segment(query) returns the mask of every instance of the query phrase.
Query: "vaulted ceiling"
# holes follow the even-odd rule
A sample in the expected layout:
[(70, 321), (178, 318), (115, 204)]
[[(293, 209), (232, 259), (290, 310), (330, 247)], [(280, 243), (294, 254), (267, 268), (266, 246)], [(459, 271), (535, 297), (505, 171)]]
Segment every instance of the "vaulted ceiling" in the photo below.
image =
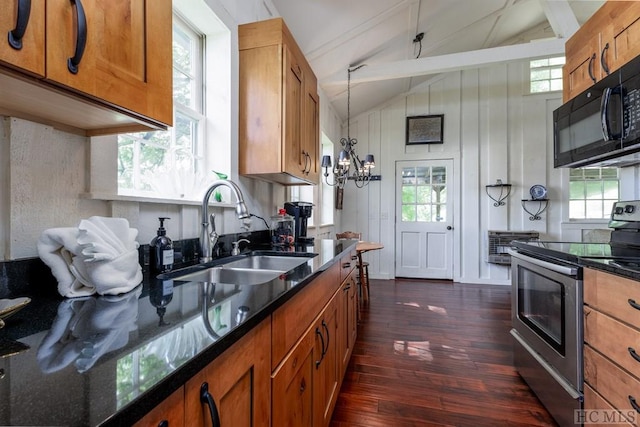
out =
[[(351, 67), (367, 64), (351, 74), (351, 116), (355, 116), (403, 93), (438, 73), (552, 54), (563, 54), (564, 41), (605, 2), (598, 0), (272, 0), (306, 56), (318, 78), (319, 84), (342, 119), (346, 121), (347, 99), (347, 70)], [(416, 41), (419, 33), (424, 33), (422, 40)]]

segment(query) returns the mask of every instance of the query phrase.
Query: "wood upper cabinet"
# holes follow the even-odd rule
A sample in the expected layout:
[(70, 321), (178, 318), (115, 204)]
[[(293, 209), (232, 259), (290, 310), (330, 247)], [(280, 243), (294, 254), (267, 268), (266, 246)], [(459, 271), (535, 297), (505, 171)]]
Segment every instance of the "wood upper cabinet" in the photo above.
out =
[[(85, 132), (87, 136), (141, 130), (164, 129), (173, 123), (172, 52), (172, 0), (31, 0), (28, 22), (24, 19), (29, 1), (3, 0), (4, 9), (0, 17), (0, 25), (6, 40), (0, 43), (0, 109), (5, 114), (51, 125), (77, 133)], [(19, 36), (24, 31), (20, 50), (11, 46), (6, 36), (10, 31)]]
[[(165, 124), (172, 124), (172, 84), (171, 65), (166, 63), (172, 56), (172, 13), (171, 0), (130, 0), (126, 1), (96, 0), (88, 1), (46, 0), (46, 65), (46, 79), (103, 101), (146, 116)], [(69, 63), (77, 63), (74, 72)]]
[(286, 185), (317, 184), (319, 176), (319, 99), (317, 93), (317, 80), (305, 58), (282, 19), (276, 18), (239, 26), (240, 69), (239, 132), (239, 168), (240, 174)]
[(45, 33), (44, 29), (45, 13), (45, 0), (33, 0), (29, 2), (14, 0), (3, 0), (3, 12), (0, 15), (0, 33), (5, 36), (0, 44), (0, 61), (3, 65), (33, 74), (38, 77), (44, 77), (45, 73), (44, 53), (45, 49)]
[(565, 103), (598, 81), (640, 54), (640, 3), (628, 1), (607, 1), (565, 44), (566, 63), (563, 69), (563, 99)]
[(212, 416), (208, 404), (203, 403), (203, 385), (205, 384), (219, 419), (219, 425), (239, 427), (262, 426), (267, 427), (271, 426), (270, 354), (271, 324), (269, 320), (265, 320), (188, 381), (185, 386), (185, 414), (186, 424), (190, 426), (212, 426)]

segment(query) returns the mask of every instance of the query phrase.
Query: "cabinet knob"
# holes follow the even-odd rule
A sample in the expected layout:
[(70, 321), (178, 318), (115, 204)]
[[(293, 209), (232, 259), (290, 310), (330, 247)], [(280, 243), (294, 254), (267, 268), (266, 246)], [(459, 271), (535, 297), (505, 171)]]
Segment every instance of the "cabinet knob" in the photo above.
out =
[(163, 420), (158, 423), (158, 427), (169, 427), (169, 424), (168, 420)]

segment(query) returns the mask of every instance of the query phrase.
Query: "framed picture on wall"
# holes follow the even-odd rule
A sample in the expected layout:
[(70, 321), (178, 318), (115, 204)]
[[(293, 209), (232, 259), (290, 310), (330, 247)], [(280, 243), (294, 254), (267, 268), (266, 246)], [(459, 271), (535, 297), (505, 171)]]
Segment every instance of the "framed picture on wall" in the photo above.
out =
[(406, 118), (406, 145), (429, 144), (443, 144), (443, 122), (444, 114), (439, 115), (410, 116)]

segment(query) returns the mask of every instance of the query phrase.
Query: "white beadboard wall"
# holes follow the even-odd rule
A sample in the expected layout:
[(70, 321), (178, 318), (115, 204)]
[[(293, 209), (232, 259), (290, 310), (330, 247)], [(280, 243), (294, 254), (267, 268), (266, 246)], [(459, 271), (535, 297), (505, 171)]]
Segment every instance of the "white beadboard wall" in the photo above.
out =
[[(545, 238), (559, 240), (562, 234), (561, 225), (564, 213), (562, 179), (564, 171), (553, 169), (553, 137), (552, 111), (562, 104), (560, 92), (538, 95), (527, 95), (528, 61), (462, 71), (435, 77), (385, 105), (352, 119), (351, 123), (352, 135), (358, 139), (357, 152), (363, 154), (370, 152), (376, 156), (376, 174), (382, 174), (382, 182), (372, 182), (366, 189), (356, 189), (351, 182), (345, 189), (344, 208), (340, 213), (337, 228), (363, 231), (365, 240), (382, 241), (384, 250), (366, 253), (372, 278), (393, 278), (395, 257), (395, 178), (396, 162), (405, 160), (454, 159), (454, 188), (457, 192), (454, 202), (454, 280), (459, 282), (509, 284), (509, 267), (487, 263), (487, 230), (523, 231), (536, 230)], [(444, 114), (444, 144), (405, 146), (405, 117), (426, 114)], [(535, 184), (545, 185), (549, 192), (549, 208), (542, 215), (542, 221), (529, 221), (529, 215), (521, 208), (521, 199), (528, 198), (529, 188)], [(495, 207), (485, 192), (485, 185), (494, 184), (499, 179), (514, 186), (505, 206)]]

